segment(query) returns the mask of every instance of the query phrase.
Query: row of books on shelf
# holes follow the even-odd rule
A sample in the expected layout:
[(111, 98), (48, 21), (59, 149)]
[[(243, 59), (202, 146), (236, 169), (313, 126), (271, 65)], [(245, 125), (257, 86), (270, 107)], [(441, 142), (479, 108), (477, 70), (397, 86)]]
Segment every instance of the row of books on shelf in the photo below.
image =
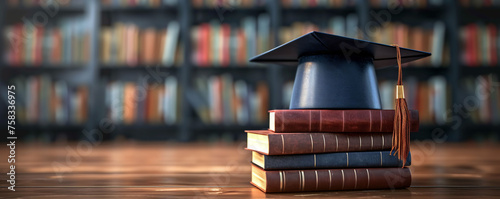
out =
[(16, 86), (16, 119), (21, 124), (55, 124), (59, 125), (76, 124), (82, 124), (87, 120), (88, 112), (88, 107), (89, 91), (87, 86), (81, 85), (71, 85), (61, 80), (54, 80), (48, 75), (38, 75), (40, 76), (17, 77), (12, 80), (12, 84)]
[(236, 124), (240, 125), (251, 124), (262, 124), (267, 118), (267, 112), (269, 101), (269, 90), (268, 85), (264, 82), (257, 82), (253, 83), (237, 79), (230, 74), (224, 74), (210, 77), (202, 76), (198, 77), (193, 81), (197, 92), (188, 93), (189, 99), (201, 121), (206, 124)]
[(162, 84), (146, 84), (143, 82), (123, 82), (117, 81), (108, 83), (105, 99), (107, 115), (108, 117), (118, 124), (173, 124), (177, 123), (179, 114), (178, 103), (179, 92), (177, 78), (169, 75)]
[(202, 67), (213, 66), (246, 65), (249, 58), (253, 57), (258, 52), (263, 52), (270, 49), (271, 45), (273, 44), (271, 35), (269, 14), (261, 14), (256, 19), (253, 17), (247, 17), (242, 20), (240, 27), (231, 26), (230, 24), (222, 23), (215, 21), (208, 23), (203, 23), (192, 28), (191, 32), (193, 48), (192, 61), (194, 64)]
[(24, 65), (37, 66), (43, 64), (65, 64), (69, 66), (75, 64), (82, 64), (88, 61), (90, 50), (90, 42), (88, 28), (86, 28), (86, 21), (79, 17), (74, 18), (67, 18), (63, 20), (55, 27), (35, 26), (32, 24), (17, 24), (5, 27), (6, 49), (6, 62), (10, 65), (19, 66)]
[[(431, 57), (415, 61), (412, 65), (431, 65), (436, 67), (446, 65), (449, 63), (449, 50), (445, 41), (445, 26), (443, 22), (437, 21), (430, 28), (420, 27), (411, 27), (405, 24), (397, 23), (387, 23), (374, 29), (369, 36), (371, 37), (373, 42), (391, 44), (398, 44), (405, 47), (430, 52), (434, 55)], [(310, 22), (295, 22), (290, 26), (282, 27), (280, 31), (280, 42), (283, 43), (297, 37), (312, 31), (320, 31), (338, 35), (360, 38), (361, 33), (362, 34), (358, 28), (358, 18), (356, 14), (351, 14), (345, 17), (341, 16), (337, 16), (330, 19), (327, 27), (322, 27)]]
[(445, 0), (420, 0), (404, 1), (384, 0), (370, 0), (370, 5), (375, 8), (395, 8), (395, 6), (400, 6), (408, 8), (424, 8), (436, 6), (440, 6), (444, 4)]
[[(450, 109), (449, 96), (449, 91), (446, 78), (443, 76), (435, 76), (426, 81), (419, 81), (413, 77), (408, 77), (404, 83), (405, 93), (405, 97), (407, 101), (409, 109), (414, 109), (419, 111), (420, 121), (423, 124), (431, 124), (444, 125), (447, 123), (449, 115), (447, 111)], [(381, 101), (383, 109), (394, 109), (394, 99), (395, 93), (394, 85), (396, 85), (396, 81), (382, 81), (379, 85)]]
[(492, 124), (500, 124), (500, 80), (498, 75), (490, 74), (491, 75), (480, 76), (472, 78), (466, 78), (463, 82), (465, 90), (464, 103), (466, 110), (470, 116), (471, 120), (475, 123)]
[(498, 66), (498, 58), (500, 55), (500, 46), (499, 39), (500, 35), (497, 26), (493, 24), (487, 24), (476, 23), (463, 26), (460, 30), (460, 34), (462, 43), (462, 62), (467, 66), (475, 67), (478, 66)]
[(388, 44), (397, 44), (403, 47), (413, 49), (417, 49), (422, 51), (431, 52), (433, 56), (415, 61), (410, 64), (417, 66), (428, 66), (439, 67), (448, 65), (449, 61), (449, 50), (446, 40), (446, 31), (445, 24), (441, 21), (437, 21), (427, 26), (411, 26), (400, 23), (386, 23), (374, 30), (370, 36), (373, 42)]
[(152, 28), (140, 29), (137, 25), (131, 24), (117, 23), (110, 27), (102, 27), (100, 35), (100, 44), (101, 62), (105, 65), (135, 66), (139, 64), (157, 64), (169, 67), (176, 65), (178, 66), (182, 61), (182, 50), (179, 41), (180, 28), (178, 21), (170, 21), (166, 29), (158, 29)]
[(280, 43), (285, 43), (294, 39), (295, 38), (310, 32), (313, 31), (319, 31), (338, 35), (343, 36), (348, 36), (352, 38), (360, 38), (360, 32), (358, 27), (359, 21), (358, 15), (354, 14), (350, 14), (345, 17), (343, 16), (339, 16), (333, 17), (329, 19), (327, 25), (323, 27), (311, 22), (305, 21), (300, 21), (294, 22), (289, 26), (283, 26), (280, 28), (279, 39)]
[(162, 6), (173, 6), (177, 5), (178, 1), (179, 0), (102, 0), (100, 5), (107, 7), (113, 7), (111, 8), (118, 7), (149, 7), (156, 8)]
[(266, 0), (240, 0), (236, 1), (232, 0), (191, 0), (192, 6), (196, 8), (227, 8), (225, 9), (242, 8), (260, 7), (266, 4)]

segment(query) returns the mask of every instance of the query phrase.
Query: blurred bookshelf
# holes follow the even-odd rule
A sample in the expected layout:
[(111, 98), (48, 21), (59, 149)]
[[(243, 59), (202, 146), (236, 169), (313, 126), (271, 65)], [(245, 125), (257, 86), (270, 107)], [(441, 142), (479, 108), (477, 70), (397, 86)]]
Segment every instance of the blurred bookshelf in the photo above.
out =
[[(12, 0), (0, 2), (0, 27), (3, 37), (0, 44), (2, 84), (14, 83), (35, 88), (20, 95), (26, 101), (36, 94), (45, 100), (35, 105), (21, 101), (19, 106), (34, 109), (39, 119), (44, 113), (52, 118), (42, 122), (20, 122), (21, 130), (33, 134), (44, 132), (65, 132), (74, 136), (83, 130), (97, 128), (101, 119), (110, 118), (116, 124), (115, 134), (138, 139), (169, 139), (185, 141), (204, 139), (211, 135), (225, 134), (239, 139), (244, 129), (267, 129), (267, 110), (288, 108), (296, 67), (266, 66), (249, 63), (248, 59), (305, 33), (314, 30), (390, 44), (396, 43), (402, 46), (430, 52), (434, 56), (407, 65), (404, 69), (409, 106), (421, 110), (421, 132), (412, 139), (431, 139), (433, 130), (444, 129), (450, 142), (474, 139), (474, 131), (498, 134), (500, 119), (500, 87), (494, 85), (500, 74), (500, 38), (498, 29), (500, 25), (497, 1), (437, 0), (397, 1), (379, 0), (364, 1), (356, 0), (285, 0), (279, 1), (253, 0), (231, 1), (202, 0), (182, 1), (178, 0), (84, 1), (52, 1), (61, 4), (58, 8), (37, 4), (46, 1)], [(384, 108), (392, 108), (393, 86), (397, 76), (397, 68), (387, 68), (376, 71)], [(25, 29), (22, 18), (32, 19), (35, 14), (48, 16), (46, 25), (35, 27), (28, 37), (16, 42), (12, 40)], [(491, 88), (487, 99), (478, 99), (466, 117), (454, 112), (455, 105), (463, 105), (485, 85)], [(49, 103), (52, 98), (60, 104), (86, 103), (73, 111), (64, 111), (55, 103)], [(56, 118), (63, 118), (64, 114), (86, 115), (78, 117), (78, 122), (57, 122)], [(41, 94), (41, 85), (51, 89), (50, 94)], [(456, 114), (460, 117), (461, 125), (456, 125)], [(380, 16), (391, 18), (382, 22)], [(44, 79), (38, 85), (34, 79)], [(48, 103), (48, 107), (44, 108), (42, 103)], [(75, 90), (85, 93), (77, 95)], [(33, 111), (22, 110), (27, 114)]]

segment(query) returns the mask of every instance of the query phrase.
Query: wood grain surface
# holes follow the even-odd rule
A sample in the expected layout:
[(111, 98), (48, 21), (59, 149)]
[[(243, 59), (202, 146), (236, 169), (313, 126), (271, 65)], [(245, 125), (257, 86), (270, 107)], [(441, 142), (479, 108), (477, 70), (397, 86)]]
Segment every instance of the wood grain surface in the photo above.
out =
[(19, 143), (16, 147), (16, 192), (7, 191), (6, 175), (8, 171), (7, 156), (8, 151), (4, 145), (0, 153), (0, 159), (1, 183), (0, 198), (14, 198), (18, 197), (35, 198), (232, 198), (366, 198), (496, 198), (500, 197), (500, 145), (467, 143), (457, 144), (441, 144), (417, 141), (412, 143), (412, 185), (409, 189), (397, 190), (382, 190), (319, 192), (276, 194), (265, 194), (250, 185), (250, 170), (251, 152), (244, 150), (245, 142), (231, 143), (197, 143), (183, 144), (164, 142), (115, 142), (101, 143), (95, 146), (85, 142), (45, 144), (25, 144)]

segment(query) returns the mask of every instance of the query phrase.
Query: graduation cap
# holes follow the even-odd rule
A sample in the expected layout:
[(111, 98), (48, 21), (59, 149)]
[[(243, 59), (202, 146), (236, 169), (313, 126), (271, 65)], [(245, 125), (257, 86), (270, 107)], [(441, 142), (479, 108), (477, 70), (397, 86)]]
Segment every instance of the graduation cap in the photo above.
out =
[(401, 78), (401, 64), (429, 56), (431, 53), (382, 44), (324, 33), (313, 31), (252, 58), (249, 61), (254, 62), (294, 66), (298, 66), (294, 83), (290, 105), (290, 109), (381, 109), (381, 104), (376, 77), (374, 70), (390, 66), (399, 65), (398, 85), (396, 87), (396, 105), (395, 126), (393, 134), (393, 147), (404, 162), (409, 151), (409, 130), (408, 109), (405, 102)]

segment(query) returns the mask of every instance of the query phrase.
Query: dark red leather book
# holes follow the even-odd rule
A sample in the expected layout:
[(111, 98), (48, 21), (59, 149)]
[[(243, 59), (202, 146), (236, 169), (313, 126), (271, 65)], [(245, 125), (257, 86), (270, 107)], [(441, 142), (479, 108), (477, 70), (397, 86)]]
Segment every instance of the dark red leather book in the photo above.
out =
[(267, 155), (280, 155), (301, 154), (320, 153), (343, 152), (366, 151), (379, 151), (390, 150), (392, 145), (392, 133), (275, 133), (269, 130), (247, 130), (247, 149), (255, 151)]
[[(392, 132), (395, 112), (393, 110), (270, 110), (270, 130), (281, 133), (304, 132)], [(410, 110), (410, 132), (417, 132), (419, 125), (419, 116), (417, 110)]]
[(392, 189), (405, 188), (411, 186), (411, 174), (409, 168), (368, 168), (346, 169), (328, 169), (306, 170), (282, 170), (266, 171), (252, 164), (252, 179), (251, 183), (258, 188), (267, 193), (278, 192), (295, 192), (318, 191), (347, 190), (387, 189)]

